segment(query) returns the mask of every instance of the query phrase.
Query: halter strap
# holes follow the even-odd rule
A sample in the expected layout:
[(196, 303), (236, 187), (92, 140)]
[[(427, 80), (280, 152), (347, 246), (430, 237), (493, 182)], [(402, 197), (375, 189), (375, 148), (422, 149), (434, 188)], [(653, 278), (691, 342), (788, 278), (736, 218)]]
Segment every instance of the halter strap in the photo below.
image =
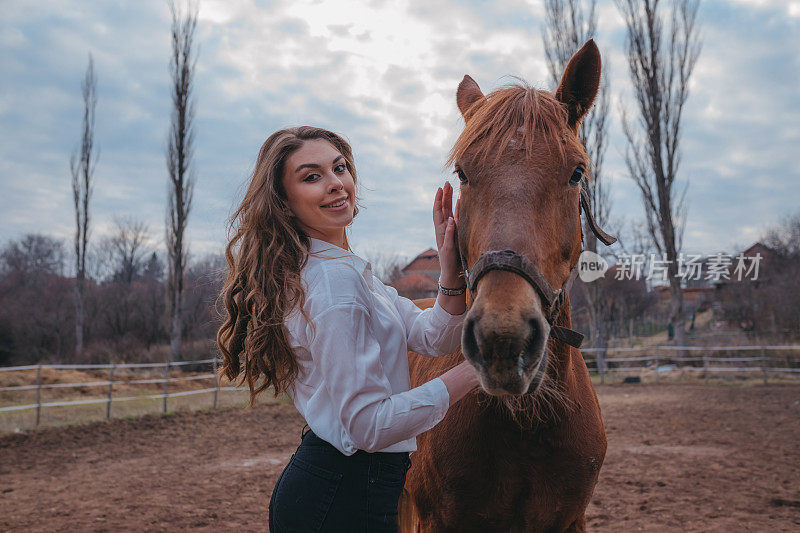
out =
[(510, 249), (496, 251), (489, 251), (482, 254), (473, 267), (468, 282), (470, 290), (474, 292), (478, 282), (485, 274), (492, 270), (501, 270), (513, 272), (524, 278), (539, 292), (544, 304), (548, 309), (552, 307), (559, 293), (553, 289), (547, 280), (525, 256), (518, 254)]

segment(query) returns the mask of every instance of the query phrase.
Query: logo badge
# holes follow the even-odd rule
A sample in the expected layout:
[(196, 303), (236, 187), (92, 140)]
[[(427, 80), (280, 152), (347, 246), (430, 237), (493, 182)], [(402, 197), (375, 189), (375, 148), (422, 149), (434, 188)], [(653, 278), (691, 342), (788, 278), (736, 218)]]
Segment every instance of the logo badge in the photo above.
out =
[(609, 266), (606, 260), (601, 256), (593, 252), (586, 250), (581, 253), (578, 264), (578, 274), (581, 281), (588, 283), (603, 277)]

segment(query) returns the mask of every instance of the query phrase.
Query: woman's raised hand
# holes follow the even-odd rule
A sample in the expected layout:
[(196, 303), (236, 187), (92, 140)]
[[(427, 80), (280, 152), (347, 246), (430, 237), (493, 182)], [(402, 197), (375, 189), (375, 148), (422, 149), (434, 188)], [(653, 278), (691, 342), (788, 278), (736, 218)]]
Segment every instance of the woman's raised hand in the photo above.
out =
[(447, 181), (443, 187), (438, 188), (435, 198), (433, 209), (433, 217), (441, 271), (440, 279), (443, 287), (454, 288), (463, 285), (462, 270), (455, 241), (455, 222), (452, 206), (453, 187)]

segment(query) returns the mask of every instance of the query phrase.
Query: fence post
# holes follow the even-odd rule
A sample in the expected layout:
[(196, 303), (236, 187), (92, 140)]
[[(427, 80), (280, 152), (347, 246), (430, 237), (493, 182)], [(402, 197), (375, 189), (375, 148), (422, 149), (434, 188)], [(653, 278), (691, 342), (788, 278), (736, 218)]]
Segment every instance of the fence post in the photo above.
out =
[(764, 385), (768, 384), (767, 373), (767, 369), (766, 362), (767, 364), (766, 355), (766, 351), (764, 346), (760, 347), (762, 373)]
[(109, 373), (109, 383), (107, 401), (106, 419), (108, 420), (110, 417), (112, 399), (113, 381), (115, 365), (112, 361)]
[(707, 351), (704, 350), (703, 353), (702, 357), (703, 367), (703, 380), (707, 379), (709, 371), (708, 368), (708, 364)]
[(167, 413), (167, 402), (168, 384), (169, 370), (170, 366), (170, 362), (166, 362), (164, 369), (163, 392), (163, 413)]
[(215, 387), (214, 394), (213, 406), (216, 410), (217, 406), (219, 387), (219, 378), (217, 372), (217, 359), (215, 355), (213, 358), (213, 363), (214, 385)]
[(38, 427), (40, 423), (41, 399), (41, 374), (42, 366), (40, 363), (37, 368), (37, 376), (36, 381), (37, 387), (37, 391), (36, 398), (37, 396), (36, 419), (36, 426)]
[(601, 352), (598, 353), (598, 358), (597, 360), (599, 368), (601, 380), (601, 384), (605, 384), (605, 378), (607, 367), (606, 363), (607, 361), (606, 355), (607, 353), (606, 349), (608, 348), (604, 347)]
[(657, 345), (654, 349), (654, 353), (655, 371), (656, 381), (660, 380), (659, 379), (659, 348)]

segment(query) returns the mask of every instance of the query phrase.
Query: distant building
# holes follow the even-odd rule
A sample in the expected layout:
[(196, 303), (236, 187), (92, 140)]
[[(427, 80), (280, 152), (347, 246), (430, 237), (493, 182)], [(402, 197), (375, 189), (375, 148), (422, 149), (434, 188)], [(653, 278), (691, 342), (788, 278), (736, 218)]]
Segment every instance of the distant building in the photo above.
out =
[(741, 253), (745, 256), (755, 257), (759, 252), (763, 258), (768, 261), (774, 256), (774, 251), (770, 248), (760, 242), (756, 242)]
[[(727, 271), (727, 277), (721, 276), (717, 279), (708, 276), (709, 269), (713, 261), (714, 255), (705, 257), (700, 261), (702, 274), (698, 279), (686, 280), (682, 290), (685, 309), (702, 311), (715, 304), (720, 299), (720, 291), (726, 287), (736, 283), (751, 282), (756, 286), (768, 280), (770, 265), (774, 260), (774, 251), (760, 242), (756, 242), (741, 252), (730, 255), (731, 263)], [(745, 276), (743, 271), (741, 282), (735, 272), (737, 258), (740, 254), (747, 258), (758, 258), (758, 278), (754, 281), (755, 272), (751, 271)], [(658, 294), (660, 304), (665, 307), (669, 305), (670, 295), (669, 286), (654, 286), (654, 291)], [(750, 266), (749, 262), (744, 266)]]
[(423, 274), (437, 281), (441, 268), (439, 262), (437, 250), (430, 248), (421, 253), (406, 266), (401, 270), (405, 274), (414, 272)]
[[(758, 241), (740, 253), (744, 256), (752, 258), (759, 257), (758, 279), (755, 280), (757, 285), (764, 282), (768, 282), (771, 274), (773, 274), (772, 269), (775, 265), (776, 254), (774, 250), (759, 242)], [(748, 279), (752, 279), (752, 272)]]
[(401, 295), (411, 299), (428, 298), (436, 297), (438, 290), (438, 280), (440, 272), (440, 267), (437, 250), (430, 248), (421, 253), (406, 266), (402, 269), (402, 273), (401, 277), (391, 284), (398, 292)]

